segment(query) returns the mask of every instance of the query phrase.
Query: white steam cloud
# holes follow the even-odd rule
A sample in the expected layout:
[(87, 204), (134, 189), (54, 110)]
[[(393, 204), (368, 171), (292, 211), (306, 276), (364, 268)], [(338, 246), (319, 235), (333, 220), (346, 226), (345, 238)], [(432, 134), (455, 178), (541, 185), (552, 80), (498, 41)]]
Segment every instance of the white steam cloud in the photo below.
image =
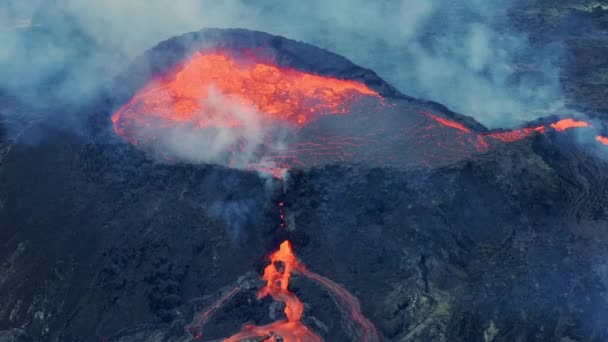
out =
[[(210, 163), (228, 166), (242, 169), (259, 158), (259, 154), (264, 147), (264, 138), (270, 136), (272, 126), (264, 120), (263, 114), (248, 106), (230, 100), (214, 88), (209, 86), (208, 97), (202, 100), (202, 109), (199, 113), (200, 119), (206, 122), (205, 127), (197, 127), (190, 124), (184, 125), (174, 125), (168, 129), (163, 129), (162, 134), (158, 134), (156, 143), (161, 150), (181, 160), (196, 163)], [(149, 132), (139, 132), (145, 136), (149, 136)], [(238, 148), (238, 154), (230, 151)], [(239, 123), (234, 125), (228, 123)], [(195, 122), (199, 120), (193, 118)]]
[[(55, 71), (61, 71), (65, 77), (63, 83), (55, 84), (54, 95), (66, 101), (92, 94), (108, 78), (120, 70), (134, 57), (161, 41), (175, 35), (208, 27), (238, 27), (260, 30), (308, 42), (341, 54), (361, 65), (372, 69), (407, 95), (439, 101), (457, 112), (471, 115), (489, 127), (514, 125), (544, 115), (561, 108), (558, 72), (551, 61), (555, 51), (532, 50), (525, 36), (502, 29), (512, 2), (505, 0), (472, 0), (457, 2), (442, 0), (332, 0), (287, 1), (267, 0), (182, 0), (178, 1), (160, 0), (30, 0), (9, 0), (0, 5), (0, 33), (4, 47), (0, 55), (0, 86), (13, 92), (29, 88)], [(55, 40), (33, 42), (37, 37), (20, 34), (27, 25), (51, 30)], [(92, 53), (83, 52), (82, 40), (94, 41)], [(534, 64), (520, 62), (534, 55)], [(20, 65), (23, 60), (32, 61), (29, 65)]]

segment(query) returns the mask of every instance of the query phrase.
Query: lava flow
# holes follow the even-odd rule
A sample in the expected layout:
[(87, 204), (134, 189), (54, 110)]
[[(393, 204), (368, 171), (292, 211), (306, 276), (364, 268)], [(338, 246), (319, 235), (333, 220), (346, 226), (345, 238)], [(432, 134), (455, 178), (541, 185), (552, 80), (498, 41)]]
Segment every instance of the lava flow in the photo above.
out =
[(608, 145), (608, 137), (606, 136), (598, 136), (597, 135), (596, 140), (599, 142), (605, 145)]
[(591, 126), (588, 122), (576, 120), (575, 119), (567, 118), (569, 119), (564, 119), (552, 124), (551, 125), (552, 128), (559, 132), (574, 128), (586, 127), (590, 127)]
[[(439, 117), (429, 113), (424, 113), (428, 116), (443, 126), (456, 129), (467, 134), (472, 134), (477, 136), (477, 148), (479, 152), (484, 152), (490, 145), (485, 140), (485, 138), (492, 138), (507, 143), (515, 142), (529, 137), (535, 133), (545, 134), (550, 128), (557, 132), (563, 132), (571, 129), (580, 128), (592, 128), (591, 124), (585, 121), (570, 118), (562, 119), (549, 125), (543, 125), (512, 130), (486, 133), (474, 133), (469, 129), (457, 122), (447, 119)], [(606, 137), (599, 136), (595, 139), (600, 143), (607, 144), (608, 140)]]
[(270, 259), (271, 263), (265, 268), (263, 278), (267, 283), (260, 291), (258, 295), (261, 299), (269, 294), (274, 300), (283, 302), (285, 306), (284, 312), (287, 318), (286, 320), (281, 320), (265, 326), (256, 326), (248, 325), (244, 327), (243, 331), (226, 339), (227, 342), (237, 342), (258, 337), (268, 341), (277, 342), (279, 337), (286, 342), (291, 342), (322, 341), (322, 339), (305, 326), (301, 321), (304, 309), (303, 303), (292, 293), (288, 290), (289, 282), (292, 271), (304, 268), (299, 263), (292, 251), (291, 245), (288, 241), (284, 241), (280, 246), (279, 250), (270, 255)]
[(486, 134), (487, 137), (498, 139), (504, 142), (514, 142), (530, 136), (535, 133), (546, 133), (549, 127), (558, 132), (563, 132), (571, 129), (580, 128), (587, 128), (592, 127), (590, 123), (580, 120), (570, 118), (566, 118), (558, 121), (547, 126), (528, 127), (509, 131), (492, 133)]
[(241, 332), (234, 335), (224, 341), (235, 342), (257, 338), (261, 338), (265, 341), (306, 342), (322, 341), (321, 337), (315, 334), (301, 322), (304, 309), (303, 303), (294, 294), (289, 291), (289, 279), (294, 271), (316, 282), (327, 289), (341, 309), (346, 311), (352, 321), (358, 326), (351, 329), (360, 331), (355, 333), (358, 337), (357, 341), (368, 342), (374, 342), (381, 341), (378, 332), (372, 323), (362, 315), (358, 300), (344, 288), (329, 279), (310, 271), (298, 261), (293, 252), (290, 242), (286, 240), (280, 246), (279, 250), (270, 255), (270, 264), (265, 268), (263, 278), (266, 282), (266, 286), (261, 289), (258, 295), (259, 299), (269, 295), (275, 300), (283, 302), (285, 306), (284, 312), (287, 319), (261, 326), (246, 325)]
[(358, 300), (343, 287), (329, 279), (309, 271), (305, 268), (301, 267), (299, 270), (302, 275), (317, 282), (328, 290), (338, 304), (350, 317), (351, 321), (358, 325), (360, 332), (358, 333), (360, 341), (364, 341), (371, 342), (380, 341), (380, 336), (374, 325), (362, 314)]

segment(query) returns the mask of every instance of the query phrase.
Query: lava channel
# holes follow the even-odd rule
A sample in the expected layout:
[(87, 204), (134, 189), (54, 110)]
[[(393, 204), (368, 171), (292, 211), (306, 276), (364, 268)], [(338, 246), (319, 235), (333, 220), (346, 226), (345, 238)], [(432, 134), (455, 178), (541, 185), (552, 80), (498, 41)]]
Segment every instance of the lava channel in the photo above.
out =
[(277, 342), (279, 337), (286, 342), (309, 342), (322, 341), (322, 339), (308, 328), (301, 321), (304, 309), (304, 305), (299, 298), (289, 291), (289, 279), (293, 271), (303, 268), (299, 263), (292, 251), (291, 245), (288, 241), (284, 241), (280, 246), (279, 250), (270, 255), (270, 259), (271, 263), (265, 268), (263, 278), (266, 282), (266, 286), (261, 289), (258, 295), (259, 299), (269, 295), (276, 301), (279, 301), (285, 304), (284, 312), (287, 318), (267, 325), (261, 326), (246, 325), (241, 332), (224, 340), (227, 342), (239, 342), (245, 340), (256, 338), (262, 338), (266, 341)]
[[(547, 133), (550, 129), (556, 132), (562, 132), (579, 128), (591, 128), (592, 126), (589, 122), (570, 118), (562, 119), (550, 124), (496, 132), (482, 133), (473, 132), (460, 123), (444, 118), (439, 117), (430, 113), (424, 113), (428, 116), (444, 127), (455, 129), (466, 135), (474, 135), (477, 139), (472, 139), (469, 137), (468, 141), (474, 141), (478, 151), (483, 152), (488, 149), (491, 145), (487, 143), (486, 138), (498, 140), (504, 143), (512, 143), (529, 137), (536, 133), (541, 134)], [(601, 143), (606, 144), (607, 138), (599, 136), (595, 139)]]
[(284, 312), (287, 319), (261, 326), (246, 325), (242, 331), (226, 339), (227, 342), (238, 342), (258, 338), (264, 341), (309, 342), (322, 341), (322, 338), (314, 333), (301, 322), (304, 309), (303, 303), (294, 294), (289, 291), (289, 279), (294, 271), (316, 282), (327, 289), (341, 309), (347, 312), (351, 321), (357, 326), (352, 329), (356, 329), (357, 341), (368, 342), (375, 342), (380, 341), (379, 333), (371, 322), (363, 316), (358, 300), (343, 287), (327, 278), (310, 271), (301, 263), (297, 259), (292, 250), (291, 243), (287, 240), (280, 245), (279, 250), (270, 255), (270, 263), (264, 270), (263, 278), (267, 283), (259, 292), (258, 297), (262, 298), (269, 295), (276, 301), (284, 302), (285, 306)]

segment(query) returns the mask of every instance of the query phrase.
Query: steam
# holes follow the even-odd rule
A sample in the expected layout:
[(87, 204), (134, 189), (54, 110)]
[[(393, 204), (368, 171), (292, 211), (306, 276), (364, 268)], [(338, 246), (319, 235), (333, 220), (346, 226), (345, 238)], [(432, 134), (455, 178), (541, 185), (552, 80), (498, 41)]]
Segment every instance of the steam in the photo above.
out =
[(86, 101), (98, 91), (133, 58), (160, 41), (175, 35), (208, 27), (240, 27), (265, 31), (314, 44), (344, 55), (356, 63), (374, 70), (406, 94), (441, 102), (456, 111), (473, 116), (488, 127), (509, 126), (549, 114), (562, 108), (559, 79), (553, 56), (560, 55), (555, 51), (532, 48), (524, 35), (503, 30), (504, 21), (512, 2), (500, 0), (470, 0), (456, 5), (446, 0), (401, 0), (373, 1), (359, 0), (263, 1), (231, 0), (226, 1), (196, 0), (169, 1), (75, 0), (9, 0), (0, 5), (0, 34), (4, 46), (0, 54), (0, 89), (34, 103), (50, 93), (54, 98), (67, 103)]
[[(159, 125), (153, 124), (132, 125), (133, 131), (129, 133), (136, 137), (135, 141), (149, 141), (149, 148), (167, 161), (184, 162), (198, 164), (215, 164), (237, 169), (250, 169), (253, 164), (258, 168), (267, 169), (275, 168), (274, 163), (265, 157), (272, 153), (280, 151), (286, 147), (285, 138), (290, 132), (289, 127), (280, 124), (272, 120), (252, 106), (234, 100), (222, 93), (213, 86), (208, 86), (206, 93), (206, 97), (200, 100), (200, 110), (186, 122), (166, 121)], [(147, 113), (149, 117), (154, 117), (153, 113)]]
[[(161, 150), (167, 151), (169, 155), (174, 156), (182, 160), (195, 163), (213, 163), (242, 169), (257, 158), (255, 153), (260, 151), (264, 143), (264, 137), (269, 134), (268, 130), (272, 127), (268, 123), (264, 124), (263, 115), (251, 107), (229, 100), (213, 87), (209, 87), (206, 98), (201, 101), (203, 110), (199, 111), (200, 120), (211, 123), (205, 128), (194, 127), (190, 124), (173, 126), (168, 129), (164, 128), (162, 134), (158, 134), (156, 143)], [(144, 136), (148, 136), (150, 132), (138, 132)], [(238, 146), (238, 153), (229, 153)], [(225, 125), (231, 122), (239, 123), (236, 125)]]

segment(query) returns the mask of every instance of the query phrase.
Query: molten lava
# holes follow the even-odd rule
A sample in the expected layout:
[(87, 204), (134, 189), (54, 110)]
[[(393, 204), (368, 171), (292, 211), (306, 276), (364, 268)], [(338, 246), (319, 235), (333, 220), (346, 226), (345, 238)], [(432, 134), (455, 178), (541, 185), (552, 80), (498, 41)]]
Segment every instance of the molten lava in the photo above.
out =
[(264, 339), (264, 341), (277, 341), (277, 337), (280, 336), (284, 342), (313, 342), (323, 340), (306, 327), (301, 321), (304, 309), (303, 303), (292, 293), (289, 290), (289, 280), (293, 270), (303, 269), (293, 253), (289, 241), (284, 241), (280, 246), (279, 250), (270, 255), (270, 259), (271, 263), (265, 268), (263, 278), (267, 283), (259, 292), (258, 297), (261, 298), (270, 295), (274, 300), (283, 302), (285, 306), (284, 312), (287, 318), (286, 320), (281, 320), (265, 326), (256, 326), (248, 325), (244, 327), (243, 331), (226, 339), (227, 342), (233, 341), (237, 342), (258, 337)]
[(264, 270), (263, 278), (267, 283), (259, 292), (258, 297), (262, 298), (269, 295), (275, 300), (285, 303), (284, 311), (286, 319), (263, 326), (246, 325), (241, 332), (234, 335), (225, 340), (236, 342), (251, 339), (260, 338), (265, 341), (281, 341), (290, 342), (294, 341), (311, 342), (323, 340), (306, 327), (301, 321), (304, 309), (303, 303), (294, 294), (289, 291), (289, 281), (291, 274), (295, 271), (308, 278), (315, 281), (326, 288), (343, 311), (346, 311), (349, 317), (358, 328), (358, 341), (369, 342), (381, 341), (378, 332), (372, 323), (362, 315), (358, 300), (344, 288), (329, 279), (310, 271), (298, 261), (293, 252), (290, 242), (286, 240), (280, 246), (279, 250), (270, 255), (270, 263)]
[(555, 123), (551, 124), (551, 127), (555, 129), (555, 130), (559, 132), (574, 128), (589, 127), (591, 126), (588, 122), (575, 120), (576, 119), (567, 118), (569, 119), (563, 119)]
[(135, 132), (142, 128), (162, 128), (185, 123), (198, 128), (221, 126), (226, 127), (239, 127), (247, 124), (246, 120), (220, 113), (217, 108), (206, 103), (205, 100), (214, 95), (214, 91), (221, 93), (233, 104), (254, 109), (271, 122), (277, 121), (295, 126), (304, 126), (319, 115), (332, 114), (346, 114), (348, 102), (363, 95), (379, 97), (378, 93), (359, 82), (315, 75), (266, 63), (248, 61), (243, 63), (226, 53), (204, 53), (197, 52), (173, 75), (167, 75), (160, 77), (146, 85), (125, 105), (112, 115), (115, 130), (121, 137), (133, 143), (138, 142)]
[(597, 135), (596, 140), (599, 142), (605, 145), (608, 145), (608, 137), (606, 136), (598, 136)]
[[(558, 132), (562, 132), (568, 130), (576, 128), (587, 128), (593, 126), (585, 121), (568, 118), (560, 120), (547, 126), (526, 127), (519, 129), (505, 131), (486, 133), (475, 133), (460, 123), (425, 112), (423, 113), (441, 125), (458, 130), (468, 135), (477, 135), (477, 140), (475, 143), (478, 151), (482, 152), (490, 146), (485, 141), (485, 137), (499, 140), (505, 143), (510, 143), (518, 141), (531, 136), (535, 133), (545, 134), (549, 127)], [(608, 144), (608, 137), (599, 136), (595, 139), (602, 144)], [(474, 142), (474, 139), (467, 139), (471, 142)]]
[(444, 126), (451, 127), (466, 133), (471, 133), (471, 130), (460, 123), (447, 119), (443, 118), (427, 112), (423, 112), (423, 113), (442, 125)]
[(546, 129), (544, 126), (539, 126), (537, 127), (532, 127), (513, 130), (512, 131), (496, 132), (487, 134), (486, 136), (496, 139), (500, 140), (507, 143), (514, 142), (526, 138), (530, 136), (535, 132), (544, 133)]

